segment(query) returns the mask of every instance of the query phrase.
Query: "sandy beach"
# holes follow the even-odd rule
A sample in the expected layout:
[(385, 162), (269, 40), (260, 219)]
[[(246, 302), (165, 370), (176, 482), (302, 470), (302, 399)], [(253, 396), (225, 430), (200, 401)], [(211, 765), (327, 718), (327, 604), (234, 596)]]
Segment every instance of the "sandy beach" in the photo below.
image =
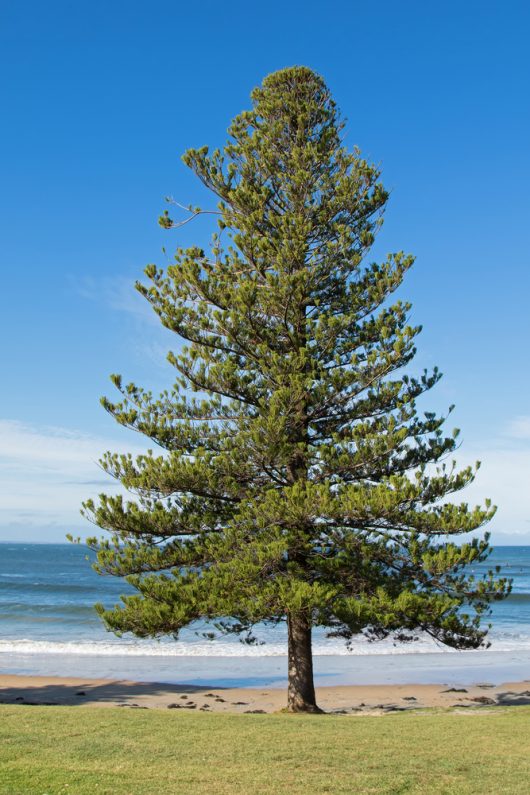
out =
[[(286, 702), (286, 691), (282, 688), (214, 688), (121, 680), (9, 675), (0, 675), (0, 704), (96, 706), (160, 709), (188, 709), (216, 712), (248, 713), (257, 712), (271, 713), (284, 709)], [(317, 688), (318, 704), (325, 712), (361, 715), (378, 715), (392, 712), (433, 707), (465, 709), (492, 706), (530, 705), (530, 679), (522, 682), (509, 682), (498, 685), (485, 682), (465, 687), (450, 687), (432, 684), (382, 685), (346, 685)]]

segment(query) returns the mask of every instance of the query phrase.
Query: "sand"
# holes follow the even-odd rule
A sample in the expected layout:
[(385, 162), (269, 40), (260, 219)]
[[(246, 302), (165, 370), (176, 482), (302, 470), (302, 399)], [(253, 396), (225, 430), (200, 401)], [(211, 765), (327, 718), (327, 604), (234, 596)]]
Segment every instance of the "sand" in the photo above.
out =
[[(0, 675), (0, 704), (42, 705), (109, 706), (128, 708), (189, 709), (214, 712), (249, 713), (256, 712), (273, 713), (286, 707), (286, 693), (284, 689), (266, 688), (251, 689), (243, 688), (213, 688), (120, 680), (48, 677), (13, 675)], [(322, 687), (317, 689), (317, 701), (325, 712), (360, 715), (379, 715), (391, 712), (434, 707), (466, 709), (499, 705), (504, 706), (530, 704), (530, 680), (499, 685), (486, 682), (464, 687), (449, 687), (445, 685), (357, 685)]]

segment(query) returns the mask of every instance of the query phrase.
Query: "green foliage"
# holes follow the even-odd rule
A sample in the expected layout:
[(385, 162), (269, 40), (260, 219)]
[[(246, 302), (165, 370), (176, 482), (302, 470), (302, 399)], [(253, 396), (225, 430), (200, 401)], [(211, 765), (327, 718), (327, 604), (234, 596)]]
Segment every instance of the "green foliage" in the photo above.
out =
[[(475, 469), (458, 470), (447, 460), (456, 447), (457, 432), (443, 433), (444, 416), (419, 412), (416, 401), (441, 378), (437, 369), (414, 378), (406, 373), (420, 328), (409, 323), (410, 304), (392, 298), (414, 260), (400, 251), (378, 264), (366, 260), (388, 199), (378, 169), (342, 145), (342, 121), (324, 81), (307, 68), (295, 67), (269, 75), (252, 94), (253, 108), (234, 119), (224, 150), (192, 149), (182, 159), (218, 198), (218, 231), (209, 253), (198, 247), (178, 250), (166, 271), (150, 264), (145, 271), (148, 282), (136, 285), (162, 321), (184, 344), (168, 356), (177, 373), (175, 386), (157, 397), (117, 375), (111, 377), (122, 398), (101, 401), (116, 420), (150, 438), (163, 452), (138, 456), (105, 454), (101, 466), (132, 493), (133, 499), (105, 495), (84, 505), (86, 515), (111, 536), (90, 539), (100, 573), (124, 575), (138, 591), (113, 609), (97, 608), (110, 629), (146, 636), (174, 633), (197, 618), (216, 621), (220, 630), (250, 634), (255, 623), (298, 616), (348, 639), (360, 631), (375, 639), (393, 632), (405, 640), (421, 629), (449, 646), (465, 648), (482, 646), (486, 634), (479, 624), (491, 601), (507, 594), (510, 583), (491, 572), (477, 581), (466, 568), (488, 558), (488, 538), (458, 545), (451, 537), (481, 528), (496, 510), (445, 502), (473, 480)], [(179, 225), (165, 213), (159, 223), (168, 229)], [(189, 206), (185, 223), (203, 211)]]

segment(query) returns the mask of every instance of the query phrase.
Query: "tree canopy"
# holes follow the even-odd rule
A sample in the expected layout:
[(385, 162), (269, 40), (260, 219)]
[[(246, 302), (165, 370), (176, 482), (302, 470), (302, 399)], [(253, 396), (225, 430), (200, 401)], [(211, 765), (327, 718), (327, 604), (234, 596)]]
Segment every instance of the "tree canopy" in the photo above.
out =
[[(260, 622), (288, 622), (289, 709), (316, 710), (311, 659), (311, 629), (320, 625), (349, 642), (358, 632), (377, 639), (392, 633), (404, 640), (420, 631), (454, 648), (477, 648), (485, 643), (486, 629), (479, 625), (492, 600), (505, 596), (510, 584), (492, 572), (476, 579), (467, 568), (488, 558), (488, 535), (458, 544), (456, 536), (480, 529), (493, 515), (495, 509), (446, 501), (473, 480), (475, 467), (459, 470), (451, 460), (458, 432), (444, 433), (445, 416), (418, 410), (418, 400), (439, 381), (440, 371), (407, 374), (421, 327), (410, 323), (411, 304), (393, 297), (414, 260), (400, 251), (375, 264), (368, 257), (388, 199), (377, 168), (343, 145), (343, 121), (323, 79), (306, 67), (293, 67), (271, 74), (251, 93), (252, 107), (234, 118), (223, 150), (190, 149), (182, 159), (218, 200), (218, 230), (209, 249), (179, 248), (167, 269), (150, 264), (137, 288), (178, 342), (168, 357), (176, 372), (176, 383), (158, 396), (116, 375), (111, 378), (122, 396), (115, 401), (103, 398), (103, 405), (119, 423), (147, 436), (162, 450), (135, 457), (107, 452), (101, 466), (132, 494), (131, 499), (106, 495), (84, 505), (85, 514), (109, 535), (87, 541), (97, 554), (98, 572), (126, 577), (137, 591), (112, 609), (97, 607), (108, 628), (144, 637), (173, 634), (196, 620), (212, 621), (220, 632), (238, 632), (251, 641), (253, 628)], [(159, 222), (169, 230), (182, 225), (166, 211)], [(203, 211), (191, 206), (185, 222)]]

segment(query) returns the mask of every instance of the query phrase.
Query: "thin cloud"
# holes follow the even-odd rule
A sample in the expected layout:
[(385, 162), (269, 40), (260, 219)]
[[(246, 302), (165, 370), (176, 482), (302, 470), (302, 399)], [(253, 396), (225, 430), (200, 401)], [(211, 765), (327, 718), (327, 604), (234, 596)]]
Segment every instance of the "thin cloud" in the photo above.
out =
[(144, 452), (145, 448), (133, 445), (126, 439), (120, 442), (89, 435), (72, 429), (44, 426), (32, 426), (13, 420), (2, 419), (0, 423), (0, 530), (2, 537), (12, 537), (12, 533), (6, 536), (6, 528), (23, 525), (27, 527), (62, 526), (79, 527), (82, 522), (79, 513), (80, 504), (88, 498), (96, 496), (100, 491), (114, 492), (122, 488), (113, 478), (104, 476), (97, 462), (106, 450), (127, 450), (134, 454)]
[(68, 465), (75, 465), (81, 468), (91, 466), (91, 462), (97, 461), (106, 448), (102, 449), (100, 444), (105, 444), (104, 440), (95, 438), (74, 430), (51, 426), (33, 426), (13, 420), (2, 419), (0, 423), (0, 462), (16, 466), (21, 463), (36, 468), (41, 468), (68, 472)]
[[(79, 514), (80, 503), (102, 491), (112, 492), (122, 488), (112, 479), (104, 476), (97, 462), (105, 450), (130, 451), (134, 456), (147, 448), (131, 442), (130, 438), (111, 439), (94, 436), (72, 429), (28, 425), (17, 421), (0, 419), (0, 538), (26, 540), (30, 537), (42, 540), (62, 540), (66, 529), (82, 533), (84, 523)], [(530, 518), (530, 445), (515, 444), (504, 436), (492, 439), (490, 443), (479, 448), (462, 447), (457, 460), (462, 466), (481, 459), (482, 466), (474, 483), (453, 498), (455, 502), (465, 501), (471, 504), (482, 504), (487, 496), (498, 506), (498, 512), (489, 527), (495, 543), (522, 543), (530, 541), (528, 526)], [(520, 422), (515, 424), (519, 431), (518, 439), (522, 439)]]
[(464, 447), (459, 456), (459, 463), (472, 463), (476, 460), (481, 461), (481, 466), (474, 482), (455, 497), (455, 502), (463, 501), (473, 504), (483, 504), (485, 498), (490, 498), (493, 504), (498, 506), (497, 512), (487, 529), (491, 530), (493, 539), (500, 543), (507, 543), (507, 538), (519, 543), (530, 543), (530, 534), (528, 528), (530, 513), (530, 449), (517, 449), (509, 446), (501, 447), (498, 443), (478, 449), (468, 450)]
[(530, 415), (519, 415), (512, 420), (508, 425), (506, 429), (506, 435), (509, 437), (520, 440), (526, 440), (530, 441)]
[(91, 276), (80, 277), (70, 275), (69, 280), (71, 289), (78, 295), (86, 300), (101, 303), (113, 310), (130, 314), (143, 323), (160, 326), (160, 320), (144, 297), (139, 294), (134, 285), (134, 280), (127, 277), (104, 277), (96, 279)]

